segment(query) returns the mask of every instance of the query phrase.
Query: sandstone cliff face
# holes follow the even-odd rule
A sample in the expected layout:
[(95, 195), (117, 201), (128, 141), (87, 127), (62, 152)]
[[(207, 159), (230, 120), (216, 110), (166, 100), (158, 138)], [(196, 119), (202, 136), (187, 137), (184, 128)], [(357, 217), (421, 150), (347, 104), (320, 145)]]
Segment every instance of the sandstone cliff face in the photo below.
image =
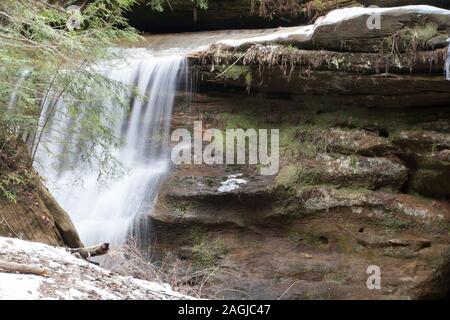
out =
[[(361, 17), (316, 31), (321, 41), (289, 38), (260, 43), (253, 41), (235, 46), (220, 44), (192, 57), (192, 67), (198, 75), (198, 93), (189, 109), (181, 102), (174, 111), (173, 128), (188, 127), (195, 120), (202, 120), (205, 128), (280, 128), (280, 170), (275, 176), (260, 176), (257, 165), (177, 165), (162, 189), (151, 220), (151, 234), (158, 257), (169, 252), (183, 263), (201, 268), (216, 268), (208, 288), (213, 295), (224, 298), (345, 299), (427, 298), (448, 296), (450, 287), (443, 276), (448, 273), (450, 211), (448, 178), (450, 84), (443, 73), (447, 49), (444, 43), (431, 39), (450, 33), (450, 16), (403, 13), (386, 17), (387, 29), (373, 36), (370, 41), (360, 41)], [(437, 26), (420, 47), (399, 47), (395, 55), (372, 46), (387, 38), (423, 28), (424, 24), (433, 23)], [(382, 286), (380, 290), (369, 290), (366, 285), (369, 265), (380, 266)], [(225, 190), (221, 187), (238, 177), (237, 187)], [(335, 38), (352, 44), (337, 48)]]
[[(432, 123), (450, 121), (449, 112), (442, 108), (396, 110), (382, 109), (368, 110), (360, 107), (323, 105), (321, 101), (285, 100), (278, 97), (257, 97), (238, 93), (209, 92), (199, 95), (193, 109), (198, 112), (198, 119), (208, 113), (207, 127), (248, 127), (250, 123), (261, 128), (280, 128), (282, 135), (280, 172), (275, 176), (261, 176), (255, 167), (231, 165), (184, 165), (176, 167), (161, 191), (152, 219), (151, 235), (159, 254), (172, 253), (187, 264), (193, 264), (200, 268), (219, 268), (212, 278), (210, 292), (224, 298), (263, 298), (316, 299), (421, 298), (437, 287), (427, 284), (440, 278), (440, 272), (444, 272), (449, 250), (450, 206), (441, 186), (447, 179), (436, 179), (424, 184), (428, 188), (434, 188), (440, 192), (427, 196), (417, 188), (417, 173), (422, 170), (412, 159), (420, 155), (411, 150), (412, 140), (406, 146), (398, 143), (399, 137), (416, 134), (423, 136), (448, 136), (450, 132), (440, 133), (425, 129)], [(379, 265), (382, 271), (382, 290), (368, 290), (366, 286), (368, 265)], [(219, 191), (224, 182), (237, 173), (245, 182), (229, 192)], [(448, 289), (444, 279), (434, 296), (444, 296)], [(428, 152), (438, 158), (439, 151), (428, 144)], [(282, 293), (294, 283), (288, 293)]]
[(0, 236), (5, 236), (40, 242), (52, 245), (60, 246), (79, 247), (83, 246), (77, 232), (68, 215), (59, 205), (43, 184), (31, 166), (26, 150), (21, 142), (10, 142), (10, 146), (4, 145), (0, 153), (0, 182), (2, 189), (0, 196)]

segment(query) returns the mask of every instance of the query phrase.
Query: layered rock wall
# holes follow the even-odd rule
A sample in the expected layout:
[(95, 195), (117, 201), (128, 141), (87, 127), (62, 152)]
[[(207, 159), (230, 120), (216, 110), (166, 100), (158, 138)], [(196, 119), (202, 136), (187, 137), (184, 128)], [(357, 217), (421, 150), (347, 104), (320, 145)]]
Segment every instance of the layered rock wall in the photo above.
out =
[[(382, 17), (386, 28), (369, 36), (362, 26), (368, 15), (358, 15), (342, 22), (316, 27), (311, 37), (297, 30), (281, 31), (254, 37), (247, 41), (225, 41), (191, 57), (191, 66), (197, 81), (198, 94), (194, 95), (190, 107), (180, 102), (174, 110), (173, 128), (189, 128), (195, 120), (203, 122), (204, 128), (280, 129), (280, 170), (273, 176), (261, 176), (257, 165), (177, 165), (163, 187), (151, 218), (151, 233), (158, 258), (169, 252), (182, 263), (202, 269), (216, 268), (208, 288), (212, 295), (222, 298), (347, 299), (371, 299), (448, 297), (449, 287), (443, 277), (448, 271), (450, 211), (448, 177), (450, 83), (445, 78), (444, 71), (450, 22), (450, 14), (413, 11), (392, 12)], [(380, 266), (382, 286), (380, 290), (369, 290), (366, 285), (368, 266)], [(236, 177), (240, 180), (235, 189), (224, 190), (223, 186)], [(394, 38), (396, 42), (394, 52), (389, 45)]]

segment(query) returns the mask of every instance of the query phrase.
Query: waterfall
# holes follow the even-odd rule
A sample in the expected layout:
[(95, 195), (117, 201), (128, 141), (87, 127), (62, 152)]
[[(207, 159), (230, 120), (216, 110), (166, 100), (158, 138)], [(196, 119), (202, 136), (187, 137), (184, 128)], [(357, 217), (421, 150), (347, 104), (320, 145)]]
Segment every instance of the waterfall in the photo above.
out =
[(16, 104), (18, 99), (17, 95), (20, 87), (23, 83), (25, 79), (30, 73), (32, 71), (28, 70), (25, 70), (20, 73), (20, 74), (10, 96), (10, 100), (7, 106), (7, 110), (9, 110), (13, 108)]
[(444, 70), (446, 77), (447, 80), (450, 80), (450, 38), (448, 38), (447, 41), (448, 44), (447, 49), (447, 54), (445, 62)]
[[(186, 61), (184, 57), (176, 54), (161, 56), (153, 55), (148, 51), (130, 48), (130, 52), (136, 51), (140, 53), (127, 60), (127, 63), (107, 69), (105, 74), (112, 79), (136, 86), (141, 94), (150, 97), (146, 99), (138, 99), (130, 97), (130, 113), (124, 112), (114, 132), (124, 141), (123, 145), (115, 151), (118, 159), (125, 168), (125, 175), (117, 180), (113, 180), (105, 187), (98, 182), (98, 173), (90, 169), (77, 174), (60, 163), (58, 155), (69, 152), (76, 158), (76, 151), (59, 146), (53, 146), (48, 143), (62, 137), (73, 124), (73, 120), (66, 116), (64, 103), (59, 101), (54, 115), (49, 115), (45, 108), (41, 117), (44, 122), (48, 117), (52, 117), (48, 132), (38, 151), (37, 169), (47, 180), (49, 187), (61, 205), (70, 215), (84, 243), (91, 244), (103, 242), (121, 243), (130, 233), (140, 235), (137, 221), (150, 213), (161, 182), (170, 168), (170, 159), (168, 139), (172, 109), (181, 74), (186, 70)], [(49, 158), (49, 148), (56, 157)], [(83, 183), (73, 183), (79, 178)], [(66, 139), (77, 139), (69, 135)]]

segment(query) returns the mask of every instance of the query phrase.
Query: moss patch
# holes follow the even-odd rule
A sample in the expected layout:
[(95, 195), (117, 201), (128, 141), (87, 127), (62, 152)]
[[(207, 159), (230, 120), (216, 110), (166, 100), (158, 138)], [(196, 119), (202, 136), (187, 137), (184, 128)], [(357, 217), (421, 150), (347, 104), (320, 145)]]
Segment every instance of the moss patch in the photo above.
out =
[(216, 67), (218, 72), (222, 74), (223, 77), (230, 79), (236, 80), (240, 78), (240, 77), (244, 77), (245, 80), (248, 75), (250, 75), (250, 80), (251, 78), (251, 70), (250, 66), (234, 65), (231, 66), (227, 65), (220, 65)]
[(216, 238), (212, 239), (204, 234), (204, 231), (199, 227), (193, 227), (190, 231), (189, 237), (191, 241), (193, 246), (192, 251), (194, 255), (193, 262), (195, 267), (199, 269), (206, 269), (212, 267), (217, 264), (218, 259), (219, 259), (228, 252), (228, 250), (220, 238)]

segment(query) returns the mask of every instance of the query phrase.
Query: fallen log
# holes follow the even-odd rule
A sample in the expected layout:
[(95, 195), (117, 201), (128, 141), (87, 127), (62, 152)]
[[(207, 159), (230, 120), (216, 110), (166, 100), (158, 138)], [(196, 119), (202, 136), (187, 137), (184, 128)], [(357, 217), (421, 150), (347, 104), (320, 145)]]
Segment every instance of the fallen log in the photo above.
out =
[(46, 275), (46, 270), (40, 267), (12, 262), (2, 261), (0, 261), (0, 271), (2, 272), (13, 273), (30, 274), (37, 275), (41, 276)]
[(103, 243), (103, 244), (86, 247), (80, 248), (70, 248), (68, 249), (70, 253), (79, 258), (81, 258), (88, 261), (89, 258), (97, 256), (100, 256), (108, 253), (109, 249), (109, 243)]

